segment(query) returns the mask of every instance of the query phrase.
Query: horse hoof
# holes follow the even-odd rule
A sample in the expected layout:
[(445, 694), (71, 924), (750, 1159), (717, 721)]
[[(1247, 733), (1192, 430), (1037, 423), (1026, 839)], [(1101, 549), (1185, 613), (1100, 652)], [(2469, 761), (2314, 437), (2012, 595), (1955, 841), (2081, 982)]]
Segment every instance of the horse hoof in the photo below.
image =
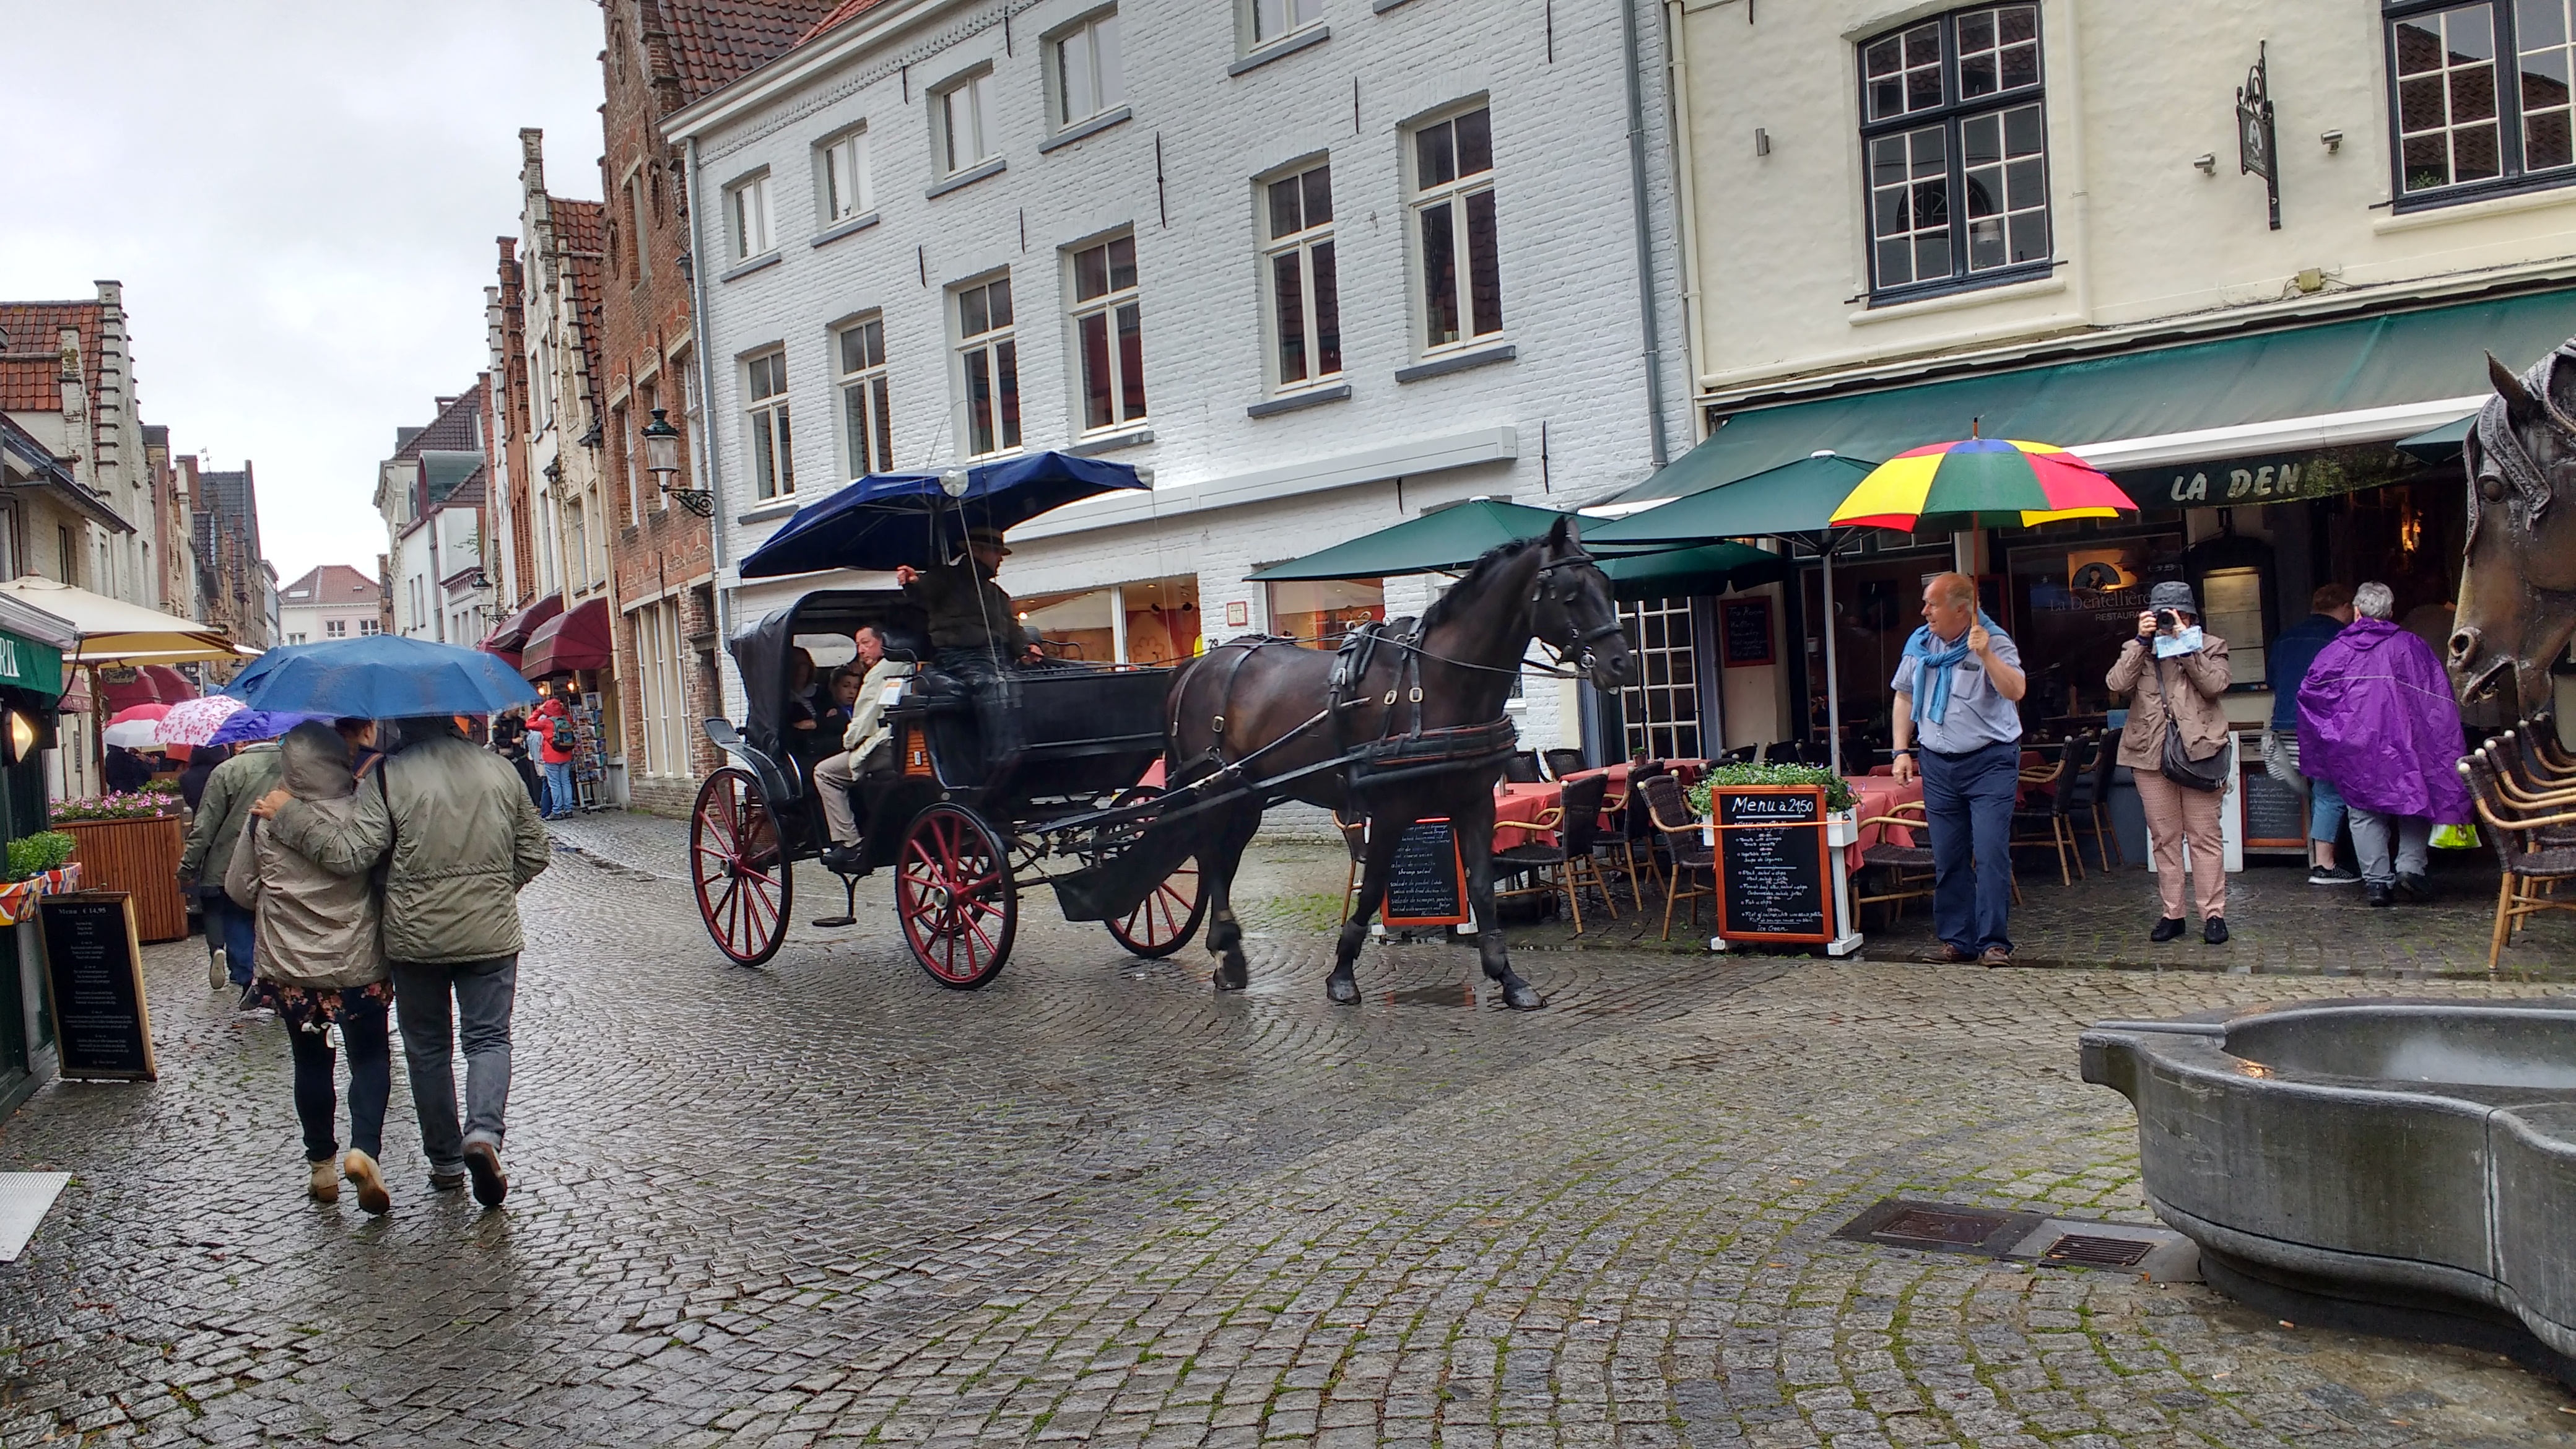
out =
[(1348, 975), (1336, 973), (1327, 978), (1327, 998), (1335, 1004), (1348, 1005), (1358, 1004), (1361, 998), (1354, 979)]
[(1220, 992), (1242, 991), (1248, 987), (1248, 972), (1245, 965), (1239, 961), (1220, 964), (1213, 976), (1215, 989)]
[(1515, 980), (1504, 985), (1502, 991), (1502, 1000), (1508, 1008), (1516, 1010), (1535, 1010), (1545, 1006), (1545, 1000), (1532, 988), (1524, 982)]

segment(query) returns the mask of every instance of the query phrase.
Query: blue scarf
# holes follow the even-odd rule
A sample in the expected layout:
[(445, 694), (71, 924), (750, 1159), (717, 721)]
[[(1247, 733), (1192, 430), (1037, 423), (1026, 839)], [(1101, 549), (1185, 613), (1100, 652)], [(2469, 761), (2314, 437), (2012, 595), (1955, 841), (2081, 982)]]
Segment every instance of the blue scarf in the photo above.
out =
[[(1965, 631), (1956, 644), (1941, 648), (1929, 625), (1923, 625), (1910, 636), (1903, 649), (1903, 657), (1920, 660), (1912, 701), (1911, 718), (1916, 722), (1941, 723), (1945, 717), (1952, 684), (1951, 670), (1971, 657)], [(1991, 634), (2001, 633), (1997, 625), (1980, 608), (1976, 622)]]

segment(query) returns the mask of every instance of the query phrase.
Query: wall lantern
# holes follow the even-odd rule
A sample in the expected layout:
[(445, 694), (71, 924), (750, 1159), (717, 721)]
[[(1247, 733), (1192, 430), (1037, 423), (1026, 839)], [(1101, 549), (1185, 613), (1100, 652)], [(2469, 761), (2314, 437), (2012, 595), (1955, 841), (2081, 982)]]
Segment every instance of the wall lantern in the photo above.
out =
[(44, 731), (38, 721), (22, 709), (8, 708), (5, 713), (5, 742), (5, 763), (11, 765), (21, 764), (33, 759), (44, 743)]
[(646, 470), (653, 475), (657, 486), (663, 494), (697, 516), (703, 518), (712, 516), (712, 491), (672, 487), (672, 479), (680, 470), (678, 454), (681, 434), (667, 420), (665, 408), (657, 407), (652, 410), (651, 419), (639, 432), (644, 448)]

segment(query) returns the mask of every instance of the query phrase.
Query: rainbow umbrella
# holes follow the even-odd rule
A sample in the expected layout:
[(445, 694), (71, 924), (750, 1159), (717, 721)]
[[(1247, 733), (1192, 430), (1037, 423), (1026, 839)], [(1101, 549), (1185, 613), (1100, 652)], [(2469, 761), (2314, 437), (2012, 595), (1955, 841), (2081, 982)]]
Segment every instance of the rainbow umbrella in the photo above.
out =
[(1928, 520), (1970, 528), (2039, 524), (2077, 518), (2110, 518), (2138, 507), (2107, 475), (2060, 447), (2043, 443), (1975, 437), (1931, 445), (1897, 455), (1867, 474), (1832, 513), (1832, 525), (1867, 525), (1915, 532)]

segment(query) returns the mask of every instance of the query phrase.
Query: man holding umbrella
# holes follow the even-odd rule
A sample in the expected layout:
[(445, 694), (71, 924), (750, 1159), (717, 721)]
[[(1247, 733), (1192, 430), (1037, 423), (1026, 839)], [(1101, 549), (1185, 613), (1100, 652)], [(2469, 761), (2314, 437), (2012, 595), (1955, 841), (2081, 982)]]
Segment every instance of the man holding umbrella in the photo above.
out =
[(894, 570), (898, 585), (926, 612), (929, 637), (939, 669), (971, 684), (989, 683), (998, 677), (1002, 661), (1016, 657), (1020, 651), (1020, 629), (1014, 600), (994, 579), (1003, 558), (1010, 554), (1000, 529), (977, 526), (967, 530), (961, 559), (935, 558), (927, 569), (905, 565)]
[(1924, 587), (1922, 615), (1926, 623), (1909, 638), (1893, 681), (1894, 774), (1902, 782), (1921, 773), (1935, 869), (1934, 920), (1941, 943), (1923, 958), (1943, 965), (1978, 961), (1990, 967), (2011, 965), (2008, 919), (2012, 886), (2008, 841), (2017, 788), (2021, 726), (2016, 705), (2028, 689), (2016, 645), (1979, 608), (1974, 580), (1954, 572), (1936, 575)]

